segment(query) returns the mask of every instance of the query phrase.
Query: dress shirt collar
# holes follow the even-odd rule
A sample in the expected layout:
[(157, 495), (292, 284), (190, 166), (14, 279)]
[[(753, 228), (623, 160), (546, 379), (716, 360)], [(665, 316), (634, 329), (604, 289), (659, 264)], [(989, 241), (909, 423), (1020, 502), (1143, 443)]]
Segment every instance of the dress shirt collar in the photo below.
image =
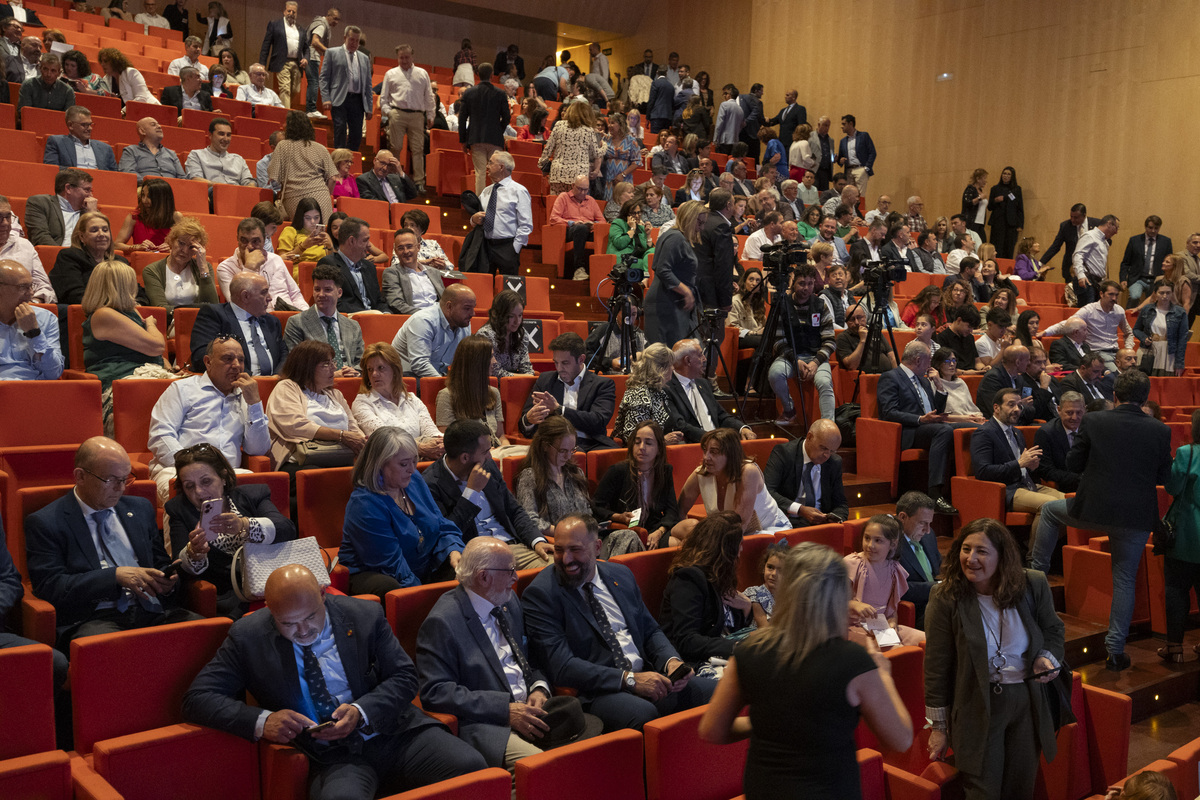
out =
[(358, 262), (353, 261), (346, 256), (343, 252), (339, 250), (338, 254), (353, 273), (358, 267)]
[(64, 196), (58, 195), (60, 210), (65, 214), (76, 214), (80, 212), (73, 208)]
[(69, 136), (73, 143), (79, 146), (86, 147), (91, 147), (91, 141), (85, 141), (73, 135)]
[(495, 619), (491, 616), (492, 609), (498, 607), (490, 601), (464, 586), (464, 590), (473, 609), (481, 621), (485, 626)]
[(693, 379), (688, 378), (677, 372), (676, 371), (675, 375), (683, 389), (685, 396), (689, 396)]
[(902, 363), (900, 367), (905, 374), (908, 378), (911, 383), (912, 379), (917, 377), (915, 373), (906, 365)]
[(581, 386), (582, 379), (585, 371), (581, 371), (572, 382), (569, 383), (562, 381), (561, 377), (556, 374), (556, 378), (563, 384), (565, 388), (577, 391)]
[(108, 509), (93, 508), (83, 501), (76, 488), (73, 492), (74, 497), (79, 506), (82, 513), (86, 521), (92, 520), (92, 515), (97, 512), (108, 510)]
[(444, 455), (442, 461), (443, 461), (443, 465), (447, 471), (460, 487), (466, 484), (466, 480), (459, 477), (449, 463), (448, 456)]
[(252, 319), (258, 319), (251, 315), (248, 311), (231, 301), (230, 305), (237, 319), (241, 322), (247, 322)]

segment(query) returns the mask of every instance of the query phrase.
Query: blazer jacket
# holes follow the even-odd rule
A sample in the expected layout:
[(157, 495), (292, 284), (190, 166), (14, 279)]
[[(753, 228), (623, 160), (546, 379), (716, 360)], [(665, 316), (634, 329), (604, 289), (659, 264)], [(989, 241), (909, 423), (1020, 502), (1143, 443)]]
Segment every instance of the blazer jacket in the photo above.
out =
[[(61, 168), (77, 168), (77, 158), (75, 145), (70, 136), (66, 135), (47, 136), (44, 154), (44, 163), (57, 165)], [(97, 164), (96, 169), (108, 171), (117, 171), (118, 167), (112, 147), (106, 143), (96, 140), (91, 140), (90, 144)]]
[(805, 106), (796, 103), (791, 106), (785, 106), (773, 117), (763, 123), (768, 126), (779, 125), (779, 139), (785, 146), (790, 148), (793, 138), (794, 131), (798, 126), (807, 122), (807, 112)]
[[(297, 668), (294, 644), (279, 634), (269, 610), (263, 609), (234, 621), (227, 638), (211, 661), (200, 671), (183, 698), (184, 720), (253, 740), (256, 722), (263, 710), (303, 709), (306, 705)], [(379, 603), (343, 596), (325, 595), (324, 604), (353, 701), (362, 707), (373, 731), (389, 737), (440, 724), (412, 705), (419, 684), (415, 667), (396, 639)], [(257, 706), (248, 706), (243, 699), (246, 692), (254, 696)], [(330, 757), (338, 758), (339, 749), (331, 748)]]
[(504, 143), (504, 132), (508, 125), (511, 117), (506, 92), (485, 81), (468, 89), (460, 96), (461, 106), (458, 116), (459, 124), (458, 130), (460, 142), (464, 145), (490, 144), (503, 149)]
[(913, 602), (916, 607), (917, 617), (917, 627), (922, 629), (926, 606), (932, 589), (941, 572), (942, 558), (938, 549), (935, 534), (930, 530), (917, 545), (925, 552), (935, 581), (925, 581), (913, 545), (906, 536), (901, 535), (898, 546), (899, 562), (908, 574), (908, 589), (901, 599), (905, 601)]
[(653, 80), (650, 90), (647, 106), (647, 115), (649, 119), (664, 120), (671, 120), (673, 116), (674, 86), (664, 77), (658, 77)]
[[(1006, 508), (1011, 510), (1013, 498), (1016, 490), (1021, 487), (1021, 475), (1019, 462), (1013, 453), (1004, 430), (993, 417), (972, 432), (970, 449), (972, 469), (976, 478), (980, 480), (997, 482), (1005, 484), (1005, 494)], [(1035, 484), (1043, 477), (1039, 465), (1039, 470), (1027, 470), (1030, 478)], [(1024, 440), (1022, 436), (1022, 450), (1024, 450)]]
[[(339, 253), (333, 252), (323, 257), (318, 263), (334, 267), (341, 271), (343, 292), (342, 296), (338, 301), (338, 311), (344, 314), (354, 314), (368, 309), (359, 290), (358, 285), (344, 259)], [(377, 271), (374, 264), (364, 259), (358, 263), (371, 310), (385, 311), (378, 283)]]
[[(869, 176), (874, 174), (873, 168), (876, 157), (876, 151), (870, 135), (864, 131), (859, 130), (855, 132), (856, 156), (862, 166), (865, 167)], [(848, 158), (848, 136), (843, 136), (840, 141), (838, 147), (838, 159)]]
[(34, 245), (62, 246), (65, 225), (57, 194), (32, 195), (26, 200), (25, 228), (29, 241)]
[(732, 285), (739, 262), (729, 221), (721, 213), (713, 213), (708, 215), (699, 243), (694, 248), (697, 260), (696, 283), (699, 304), (706, 309), (723, 309), (731, 306), (733, 292)]
[[(90, 277), (97, 264), (85, 250), (72, 246), (60, 251), (48, 275), (59, 304), (81, 304)], [(144, 305), (148, 303), (144, 288), (139, 286), (137, 292), (137, 305)], [(50, 218), (63, 225), (61, 213), (56, 207)], [(127, 264), (129, 263), (121, 254), (115, 254), (112, 260)], [(27, 225), (30, 218), (27, 205)]]
[[(674, 429), (683, 432), (686, 443), (698, 443), (702, 437), (704, 432), (690, 400), (685, 393), (682, 383), (676, 375), (665, 385), (672, 420), (670, 424)], [(704, 378), (699, 378), (694, 382), (710, 418), (717, 428), (728, 428), (738, 431), (746, 424), (733, 415), (717, 402), (711, 382)]]
[[(320, 95), (333, 106), (341, 106), (349, 101), (349, 67), (351, 55), (344, 45), (328, 48), (322, 61), (319, 76)], [(372, 117), (374, 97), (373, 92), (371, 58), (359, 48), (352, 55), (356, 59), (360, 86), (358, 95), (354, 102), (361, 102), (366, 120)]]
[[(412, 314), (419, 310), (418, 306), (414, 305), (411, 285), (412, 277), (407, 269), (402, 268), (397, 264), (393, 264), (384, 269), (383, 276), (382, 297), (389, 311), (398, 314)], [(428, 275), (436, 295), (439, 300), (445, 290), (442, 273), (436, 269), (427, 266), (424, 271)]]
[[(1083, 395), (1085, 402), (1090, 402), (1095, 398), (1087, 389), (1077, 370), (1059, 380), (1059, 398), (1064, 393), (1070, 391), (1078, 392)], [(1092, 384), (1095, 390), (1105, 399), (1110, 401), (1114, 399), (1112, 383), (1101, 378)]]
[[(1075, 370), (1080, 366), (1081, 356), (1071, 340), (1064, 336), (1051, 343), (1048, 353), (1050, 363), (1061, 365), (1064, 369)], [(1083, 355), (1091, 352), (1091, 347), (1086, 342), (1082, 344)]]
[[(458, 718), (459, 737), (482, 753), (489, 767), (503, 767), (505, 750), (511, 730), (509, 723), (509, 704), (513, 699), (506, 675), (494, 648), (464, 588), (458, 586), (440, 596), (418, 631), (416, 661), (421, 683), (421, 706), (428, 711), (453, 714)], [(547, 682), (545, 676), (532, 660), (525, 631), (524, 612), (515, 595), (510, 593), (509, 598), (502, 606), (507, 612), (512, 633), (534, 667), (531, 683)]]
[[(1024, 212), (1022, 191), (1019, 185), (998, 183), (989, 190), (989, 224), (994, 228), (1024, 228)], [(1010, 193), (1016, 199), (1009, 199)]]
[(584, 370), (578, 393), (576, 409), (562, 409), (561, 404), (565, 388), (556, 371), (551, 370), (540, 374), (524, 404), (518, 426), (523, 436), (531, 437), (538, 427), (525, 423), (525, 415), (533, 407), (533, 393), (549, 391), (560, 404), (560, 412), (579, 430), (598, 440), (608, 441), (607, 426), (613, 416), (616, 393), (613, 379)]
[[(22, 24), (26, 27), (46, 27), (44, 22), (41, 21), (34, 10), (25, 6), (26, 22)], [(3, 3), (0, 7), (0, 20), (14, 15), (13, 8), (7, 3)]]
[[(766, 487), (780, 509), (796, 527), (805, 527), (811, 524), (801, 516), (791, 516), (787, 510), (800, 494), (804, 463), (803, 444), (805, 438), (801, 437), (776, 446), (772, 451), (763, 472)], [(848, 502), (844, 492), (842, 458), (835, 453), (820, 467), (820, 496), (818, 508), (823, 513), (834, 514), (844, 520), (848, 518)]]
[[(880, 375), (877, 387), (877, 396), (881, 418), (887, 421), (900, 423), (903, 427), (902, 434), (902, 448), (910, 449), (915, 438), (915, 430), (923, 413), (923, 406), (911, 382), (905, 374), (902, 367), (897, 367)], [(948, 396), (944, 393), (935, 393), (929, 380), (923, 376), (918, 376), (918, 380), (930, 401), (933, 410), (943, 414)]]
[[(1043, 264), (1048, 263), (1062, 248), (1063, 254), (1062, 267), (1064, 278), (1071, 280), (1071, 268), (1073, 253), (1077, 244), (1078, 230), (1069, 218), (1062, 222), (1052, 243), (1041, 258)], [(1100, 223), (1099, 218), (1088, 216), (1087, 221), (1088, 231), (1096, 228)]]
[[(204, 355), (210, 342), (220, 335), (228, 335), (237, 340), (242, 346), (247, 366), (250, 362), (251, 347), (246, 341), (230, 301), (222, 304), (210, 304), (200, 308), (193, 326), (189, 343), (191, 363), (196, 369), (202, 369)], [(272, 374), (278, 374), (289, 350), (282, 336), (282, 326), (279, 320), (270, 313), (258, 318), (264, 342), (272, 361)]]
[[(989, 369), (981, 380), (976, 393), (976, 404), (983, 416), (988, 419), (992, 418), (994, 400), (996, 393), (1005, 388), (1015, 387), (1019, 390), (1026, 386), (1023, 374), (1018, 374), (1015, 379), (1010, 376), (1006, 368), (1001, 364)], [(1018, 425), (1030, 425), (1036, 418), (1035, 406), (1031, 404), (1023, 409)]]
[[(285, 347), (289, 351), (301, 342), (310, 339), (327, 341), (327, 330), (321, 321), (318, 308), (314, 304), (304, 311), (289, 317), (284, 332)], [(361, 360), (365, 347), (361, 328), (359, 323), (340, 312), (337, 316), (339, 336), (343, 347), (346, 364), (350, 366), (357, 366)]]
[(1059, 491), (1069, 493), (1077, 489), (1080, 478), (1080, 474), (1070, 471), (1067, 467), (1067, 457), (1069, 450), (1067, 433), (1060, 419), (1053, 419), (1041, 426), (1035, 434), (1035, 445), (1041, 448), (1043, 452), (1040, 468), (1044, 479), (1055, 483)]
[[(463, 495), (456, 478), (445, 465), (444, 459), (437, 459), (424, 471), (424, 478), (434, 499), (444, 516), (456, 525), (461, 532), (464, 544), (479, 535), (476, 524), (476, 516), (481, 509)], [(546, 541), (539, 530), (505, 483), (502, 474), (490, 457), (483, 465), (491, 477), (482, 491), (493, 512), (496, 520), (516, 541), (532, 549), (536, 541)]]
[[(321, 426), (308, 417), (307, 400), (300, 385), (293, 380), (283, 379), (277, 383), (265, 404), (271, 440), (271, 454), (273, 466), (277, 469), (299, 444), (313, 439)], [(343, 394), (333, 386), (325, 390), (325, 394), (341, 407), (348, 417), (346, 430), (362, 432)]]
[[(1166, 338), (1168, 355), (1173, 359), (1171, 367), (1182, 370), (1185, 366), (1186, 345), (1190, 334), (1190, 328), (1187, 322), (1188, 315), (1180, 305), (1172, 305), (1166, 316)], [(1145, 371), (1149, 371), (1153, 361), (1152, 335), (1154, 323), (1159, 311), (1156, 305), (1145, 307), (1139, 314), (1132, 333), (1142, 347), (1141, 354)]]
[[(361, 199), (380, 200), (387, 201), (386, 196), (379, 178), (373, 171), (368, 170), (357, 177), (356, 181)], [(415, 184), (408, 175), (388, 174), (384, 176), (391, 186), (398, 202), (407, 202), (415, 198), (417, 193)]]
[[(55, 607), (58, 634), (76, 628), (91, 617), (98, 603), (117, 600), (123, 592), (116, 579), (116, 569), (102, 569), (99, 556), (81, 509), (72, 491), (25, 519), (27, 566), (35, 594)], [(156, 524), (154, 506), (143, 498), (122, 497), (113, 508), (128, 538), (140, 567), (161, 569), (172, 561), (165, 551), (163, 538)], [(159, 597), (166, 609), (172, 605), (171, 597)]]
[[(729, 659), (736, 643), (722, 634), (726, 629), (723, 601), (700, 567), (690, 566), (678, 569), (668, 578), (664, 591), (660, 616), (664, 633), (679, 652), (681, 658), (691, 663), (701, 663), (714, 656)], [(746, 622), (743, 612), (734, 612), (734, 630), (740, 629)]]
[[(183, 109), (183, 94), (181, 85), (165, 87), (161, 93), (160, 98), (162, 105), (173, 106), (176, 108), (178, 114), (182, 115)], [(208, 89), (200, 88), (197, 93), (202, 110), (212, 112), (212, 94)]]
[(1069, 516), (1100, 530), (1121, 529), (1152, 531), (1159, 518), (1156, 486), (1167, 483), (1171, 467), (1170, 430), (1165, 424), (1143, 413), (1137, 404), (1120, 404), (1113, 410), (1085, 414), (1072, 449), (1067, 456), (1067, 469), (1081, 476)]
[[(642, 507), (642, 516), (638, 526), (651, 533), (661, 527), (669, 531), (679, 520), (677, 498), (672, 488), (651, 499), (651, 504), (648, 509), (640, 500), (640, 491), (630, 473), (627, 461), (621, 461), (609, 467), (601, 478), (592, 498), (593, 515), (601, 522), (608, 521), (615, 514), (629, 512)], [(666, 486), (673, 487), (673, 470), (671, 464), (666, 464)]]
[[(1146, 237), (1144, 233), (1130, 237), (1120, 265), (1120, 281), (1132, 283), (1140, 279), (1144, 275)], [(1172, 240), (1168, 237), (1158, 234), (1152, 262), (1153, 276), (1162, 275), (1162, 264), (1167, 255), (1173, 253)]]
[[(285, 19), (280, 17), (268, 23), (260, 51), (259, 62), (265, 65), (270, 73), (278, 73), (282, 71), (288, 58), (288, 50)], [(297, 24), (296, 26), (299, 36), (298, 59), (304, 59), (309, 47), (309, 43), (305, 36), (305, 29)]]
[[(580, 590), (563, 586), (554, 567), (540, 571), (522, 594), (521, 603), (526, 614), (535, 662), (544, 665), (554, 686), (576, 688), (582, 701), (587, 702), (603, 694), (622, 692), (622, 670), (617, 665)], [(599, 561), (594, 565), (601, 579), (620, 607), (630, 636), (645, 662), (645, 669), (663, 672), (668, 661), (680, 656), (646, 607), (632, 572), (622, 563)]]

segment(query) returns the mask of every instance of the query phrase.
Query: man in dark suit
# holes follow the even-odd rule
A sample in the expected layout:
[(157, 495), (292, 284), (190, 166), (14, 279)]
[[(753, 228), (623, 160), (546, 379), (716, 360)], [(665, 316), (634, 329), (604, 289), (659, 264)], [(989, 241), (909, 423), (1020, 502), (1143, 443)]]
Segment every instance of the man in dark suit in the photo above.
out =
[[(1019, 343), (1007, 347), (1002, 351), (1000, 363), (990, 368), (981, 380), (976, 393), (976, 404), (984, 418), (991, 418), (993, 411), (993, 400), (999, 391), (1006, 388), (1014, 388), (1020, 393), (1025, 386), (1024, 375), (1028, 367), (1030, 359), (1030, 350)], [(1036, 418), (1031, 389), (1030, 395), (1020, 401), (1020, 417), (1017, 425), (1030, 425)]]
[(185, 108), (197, 108), (203, 111), (212, 112), (212, 97), (211, 92), (203, 87), (200, 72), (193, 67), (182, 67), (179, 73), (180, 84), (176, 86), (168, 86), (163, 89), (160, 97), (162, 105), (173, 106), (181, 117)]
[(334, 346), (336, 373), (337, 377), (354, 377), (359, 375), (358, 368), (364, 349), (363, 334), (359, 323), (345, 315), (337, 313), (337, 304), (343, 293), (341, 271), (326, 264), (318, 264), (313, 271), (312, 305), (304, 311), (288, 318), (284, 331), (285, 346), (289, 351), (304, 340), (313, 339), (329, 343)]
[(416, 197), (416, 185), (404, 172), (399, 160), (388, 150), (381, 150), (375, 154), (372, 169), (358, 176), (356, 180), (361, 199), (381, 200), (391, 203), (401, 203), (408, 202)]
[[(25, 15), (24, 25), (32, 27), (46, 27), (44, 22), (40, 20), (35, 11), (22, 5)], [(14, 6), (8, 3), (0, 4), (0, 20), (9, 17), (15, 17)]]
[(509, 65), (515, 65), (517, 69), (517, 79), (524, 82), (525, 76), (525, 72), (523, 59), (519, 54), (519, 50), (518, 46), (514, 44), (510, 44), (506, 50), (498, 52), (494, 61), (494, 72), (503, 79), (508, 73)]
[(657, 76), (660, 70), (660, 65), (653, 62), (653, 51), (647, 48), (643, 54), (643, 61), (635, 66), (635, 74), (644, 75), (653, 79)]
[(772, 451), (764, 470), (764, 478), (768, 491), (795, 528), (832, 522), (841, 522), (848, 518), (848, 503), (844, 492), (842, 459), (836, 454), (842, 439), (840, 431), (832, 420), (818, 419), (812, 425), (805, 436), (776, 446)]
[(868, 261), (880, 260), (887, 237), (888, 228), (886, 222), (883, 218), (877, 217), (868, 224), (866, 237), (857, 239), (848, 246), (849, 257), (848, 262), (857, 258)]
[(1048, 358), (1044, 349), (1035, 341), (1030, 349), (1029, 361), (1022, 378), (1022, 387), (1030, 389), (1032, 416), (1032, 420), (1051, 420), (1057, 416), (1055, 397), (1059, 390), (1057, 379), (1047, 371)]
[(338, 269), (342, 277), (343, 295), (338, 301), (338, 311), (345, 314), (353, 314), (368, 310), (387, 311), (379, 288), (377, 272), (374, 264), (367, 260), (370, 244), (370, 232), (368, 224), (363, 220), (351, 217), (343, 221), (338, 233), (339, 248), (337, 252), (326, 255), (317, 263)]
[(479, 83), (462, 93), (458, 121), (459, 139), (465, 151), (470, 154), (476, 175), (476, 195), (482, 194), (486, 184), (488, 160), (493, 152), (504, 147), (504, 134), (511, 116), (506, 93), (491, 83), (492, 65), (485, 63), (478, 67)]
[[(738, 263), (737, 256), (729, 220), (732, 214), (732, 195), (724, 189), (716, 189), (709, 194), (709, 211), (701, 236), (700, 243), (696, 245), (697, 267), (696, 277), (701, 307), (706, 310), (719, 310), (727, 313), (732, 306), (733, 284)], [(721, 333), (723, 339), (724, 330), (722, 326)]]
[(1045, 480), (1054, 482), (1059, 490), (1065, 493), (1074, 492), (1078, 487), (1080, 475), (1067, 469), (1067, 458), (1086, 412), (1086, 402), (1079, 392), (1070, 391), (1062, 393), (1058, 400), (1058, 417), (1042, 425), (1035, 434), (1035, 443), (1043, 452), (1042, 474)]
[(91, 140), (92, 114), (88, 109), (81, 106), (73, 106), (66, 111), (65, 118), (69, 135), (53, 135), (47, 137), (44, 155), (44, 163), (57, 165), (61, 168), (79, 168), (77, 146), (91, 150), (95, 166), (90, 168), (113, 171), (117, 169), (115, 155), (111, 146), (103, 142)]
[(929, 455), (928, 480), (929, 495), (934, 499), (936, 512), (946, 514), (957, 514), (957, 510), (946, 500), (944, 493), (948, 464), (952, 454), (953, 428), (974, 425), (947, 422), (945, 408), (948, 397), (944, 391), (936, 392), (926, 376), (931, 360), (929, 348), (922, 342), (912, 341), (903, 350), (900, 366), (881, 375), (877, 387), (877, 396), (881, 420), (902, 424), (901, 449), (921, 448), (927, 450)]
[(742, 439), (755, 439), (755, 434), (751, 428), (728, 411), (717, 402), (711, 382), (704, 377), (707, 365), (704, 349), (697, 339), (685, 339), (674, 344), (673, 351), (673, 378), (667, 382), (668, 407), (671, 417), (671, 427), (683, 433), (685, 442), (698, 443), (705, 432), (718, 428), (727, 428), (738, 431)]
[(457, 420), (446, 429), (443, 439), (446, 454), (425, 470), (424, 478), (443, 515), (457, 525), (468, 542), (479, 536), (492, 537), (507, 544), (519, 569), (539, 569), (549, 564), (553, 549), (506, 485), (500, 471), (490, 457), (490, 431), (485, 423), (477, 420)]
[(765, 125), (770, 126), (779, 125), (779, 138), (786, 148), (790, 148), (794, 131), (796, 127), (807, 122), (807, 115), (805, 106), (797, 104), (798, 92), (794, 88), (785, 92), (785, 105), (774, 117), (765, 121)]
[(616, 388), (613, 379), (585, 370), (586, 353), (584, 340), (577, 333), (569, 332), (557, 336), (549, 345), (556, 369), (540, 374), (524, 404), (518, 427), (524, 437), (532, 437), (539, 424), (553, 414), (562, 414), (576, 429), (578, 436), (577, 447), (583, 451), (616, 447), (615, 442), (607, 436), (607, 428), (615, 409)]
[(596, 561), (602, 546), (596, 521), (589, 516), (567, 516), (554, 527), (555, 565), (537, 575), (522, 595), (522, 605), (528, 618), (534, 660), (546, 666), (550, 680), (557, 686), (574, 688), (587, 711), (603, 720), (605, 732), (629, 728), (641, 730), (644, 724), (656, 718), (707, 703), (716, 685), (710, 680), (694, 677), (690, 670), (674, 680), (670, 678), (684, 663), (645, 605), (632, 572), (621, 563)]
[(1129, 294), (1129, 305), (1134, 308), (1151, 289), (1155, 278), (1162, 274), (1162, 266), (1165, 256), (1173, 252), (1171, 238), (1158, 234), (1162, 224), (1161, 218), (1156, 215), (1151, 215), (1145, 219), (1144, 233), (1130, 237), (1120, 265), (1120, 280), (1122, 289), (1127, 289)]
[(271, 375), (279, 373), (287, 354), (287, 346), (284, 340), (280, 321), (268, 312), (269, 295), (267, 280), (259, 273), (241, 272), (234, 275), (229, 284), (230, 301), (220, 305), (212, 304), (204, 305), (198, 312), (190, 337), (191, 363), (195, 369), (199, 369), (211, 341), (219, 336), (230, 336), (241, 344), (245, 357), (245, 371), (252, 375)]
[(1072, 271), (1072, 259), (1079, 237), (1084, 233), (1097, 227), (1100, 223), (1100, 219), (1088, 216), (1086, 206), (1080, 202), (1071, 207), (1069, 219), (1060, 223), (1058, 231), (1051, 245), (1046, 250), (1042, 258), (1043, 263), (1048, 263), (1057, 253), (1061, 248), (1063, 252), (1062, 271), (1064, 282), (1069, 283), (1073, 281)]
[[(290, 565), (273, 571), (266, 584), (267, 611), (248, 615), (235, 622), (220, 649), (193, 682), (183, 699), (184, 720), (245, 738), (295, 746), (310, 758), (309, 798), (351, 798), (365, 800), (455, 777), (486, 766), (481, 755), (411, 703), (419, 686), (415, 667), (396, 639), (378, 604), (344, 596), (324, 596), (313, 574), (301, 565)], [(246, 691), (253, 695), (255, 707), (243, 702)], [(313, 731), (313, 726), (333, 720), (333, 726)]]
[(1077, 370), (1069, 375), (1060, 379), (1059, 384), (1060, 395), (1065, 392), (1072, 391), (1077, 392), (1082, 395), (1086, 402), (1100, 399), (1113, 400), (1113, 389), (1111, 384), (1103, 380), (1105, 369), (1103, 359), (1100, 353), (1089, 353), (1083, 357)]
[(669, 127), (673, 116), (674, 85), (666, 78), (666, 68), (660, 68), (655, 71), (655, 77), (651, 86), (647, 106), (647, 114), (650, 125), (650, 133), (655, 134)]
[(1120, 375), (1115, 386), (1116, 408), (1085, 416), (1067, 460), (1067, 469), (1082, 475), (1069, 516), (1088, 527), (1107, 531), (1112, 559), (1113, 593), (1108, 631), (1105, 641), (1108, 656), (1105, 667), (1115, 672), (1130, 667), (1130, 658), (1123, 652), (1134, 607), (1135, 578), (1149, 534), (1158, 522), (1157, 486), (1167, 483), (1171, 468), (1170, 431), (1165, 424), (1142, 412), (1141, 407), (1149, 397), (1150, 383), (1147, 375), (1135, 369)]
[(284, 107), (291, 108), (291, 94), (300, 90), (300, 78), (307, 66), (305, 55), (308, 43), (304, 41), (304, 30), (297, 26), (298, 3), (292, 0), (285, 3), (283, 16), (268, 23), (260, 51), (259, 60), (275, 78), (276, 88)]
[(55, 606), (58, 647), (65, 651), (73, 638), (153, 626), (200, 618), (176, 605), (177, 576), (168, 577), (161, 571), (171, 563), (155, 520), (155, 508), (148, 500), (123, 496), (132, 475), (130, 460), (124, 448), (112, 440), (99, 435), (84, 442), (75, 453), (74, 490), (25, 519), (27, 563), (35, 595)]
[(937, 537), (930, 531), (934, 515), (934, 501), (922, 492), (910, 491), (901, 496), (897, 503), (895, 518), (900, 524), (904, 534), (900, 539), (897, 550), (900, 564), (908, 574), (908, 589), (901, 599), (913, 603), (916, 610), (916, 627), (923, 630), (925, 611), (931, 589), (937, 584), (941, 571), (942, 560), (937, 544)]
[[(744, 124), (740, 133), (739, 140), (747, 145), (748, 149), (747, 155), (757, 161), (761, 151), (761, 143), (758, 139), (758, 133), (764, 124), (765, 116), (762, 103), (763, 87), (761, 83), (754, 83), (749, 92), (738, 95), (736, 99), (743, 113)], [(790, 147), (790, 142), (784, 146)]]
[(1091, 352), (1091, 346), (1085, 342), (1087, 334), (1087, 322), (1078, 317), (1072, 317), (1062, 323), (1066, 329), (1063, 336), (1051, 343), (1048, 354), (1050, 363), (1059, 365), (1063, 370), (1073, 370), (1079, 367), (1083, 357)]
[(876, 152), (872, 139), (868, 133), (857, 130), (855, 116), (845, 114), (842, 118), (842, 130), (844, 134), (838, 145), (838, 164), (844, 168), (847, 178), (857, 186), (861, 196), (866, 196), (869, 178), (873, 175)]

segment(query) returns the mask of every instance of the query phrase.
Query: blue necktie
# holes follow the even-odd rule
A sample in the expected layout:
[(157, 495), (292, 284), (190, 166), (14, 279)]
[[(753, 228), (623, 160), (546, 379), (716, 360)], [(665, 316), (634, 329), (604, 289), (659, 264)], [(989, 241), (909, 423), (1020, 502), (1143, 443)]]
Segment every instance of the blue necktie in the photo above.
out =
[(613, 630), (609, 619), (599, 600), (594, 594), (594, 585), (590, 582), (583, 585), (584, 592), (587, 602), (601, 633), (603, 639), (612, 652), (615, 666), (626, 671), (632, 670), (632, 665), (626, 656)]
[(317, 658), (314, 653), (311, 645), (301, 645), (304, 670), (304, 679), (308, 686), (310, 694), (317, 717), (316, 722), (323, 722), (331, 719), (334, 712), (339, 704), (329, 691), (324, 675)]
[[(103, 555), (110, 568), (125, 567), (139, 567), (136, 557), (131, 547), (112, 529), (109, 519), (114, 512), (111, 508), (92, 513), (92, 518), (95, 524)], [(155, 597), (144, 599), (137, 597), (139, 604), (147, 611), (158, 612), (162, 610), (161, 602)], [(123, 590), (116, 603), (118, 612), (126, 611), (135, 595), (128, 590)]]
[(251, 316), (250, 320), (251, 332), (251, 345), (254, 350), (258, 363), (259, 370), (258, 374), (263, 376), (273, 374), (271, 359), (263, 339), (259, 323), (257, 318)]

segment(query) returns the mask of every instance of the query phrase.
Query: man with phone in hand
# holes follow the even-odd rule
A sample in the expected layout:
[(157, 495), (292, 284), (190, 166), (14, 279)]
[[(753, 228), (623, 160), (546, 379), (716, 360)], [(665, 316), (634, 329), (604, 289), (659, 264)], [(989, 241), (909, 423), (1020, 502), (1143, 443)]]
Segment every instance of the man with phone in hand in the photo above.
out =
[[(314, 575), (299, 564), (278, 568), (268, 579), (265, 594), (267, 613), (250, 614), (236, 621), (214, 659), (200, 672), (183, 699), (183, 719), (252, 740), (289, 744), (305, 753), (310, 759), (310, 799), (337, 798), (368, 799), (456, 777), (486, 767), (482, 756), (412, 704), (418, 685), (414, 664), (401, 648), (377, 603), (341, 596), (323, 595)], [(252, 708), (241, 699), (248, 690), (259, 704)]]
[(848, 516), (848, 503), (844, 492), (842, 460), (837, 453), (842, 441), (841, 433), (834, 420), (818, 419), (810, 427), (804, 438), (792, 440), (773, 449), (764, 470), (764, 480), (768, 490), (795, 528), (847, 520)]

